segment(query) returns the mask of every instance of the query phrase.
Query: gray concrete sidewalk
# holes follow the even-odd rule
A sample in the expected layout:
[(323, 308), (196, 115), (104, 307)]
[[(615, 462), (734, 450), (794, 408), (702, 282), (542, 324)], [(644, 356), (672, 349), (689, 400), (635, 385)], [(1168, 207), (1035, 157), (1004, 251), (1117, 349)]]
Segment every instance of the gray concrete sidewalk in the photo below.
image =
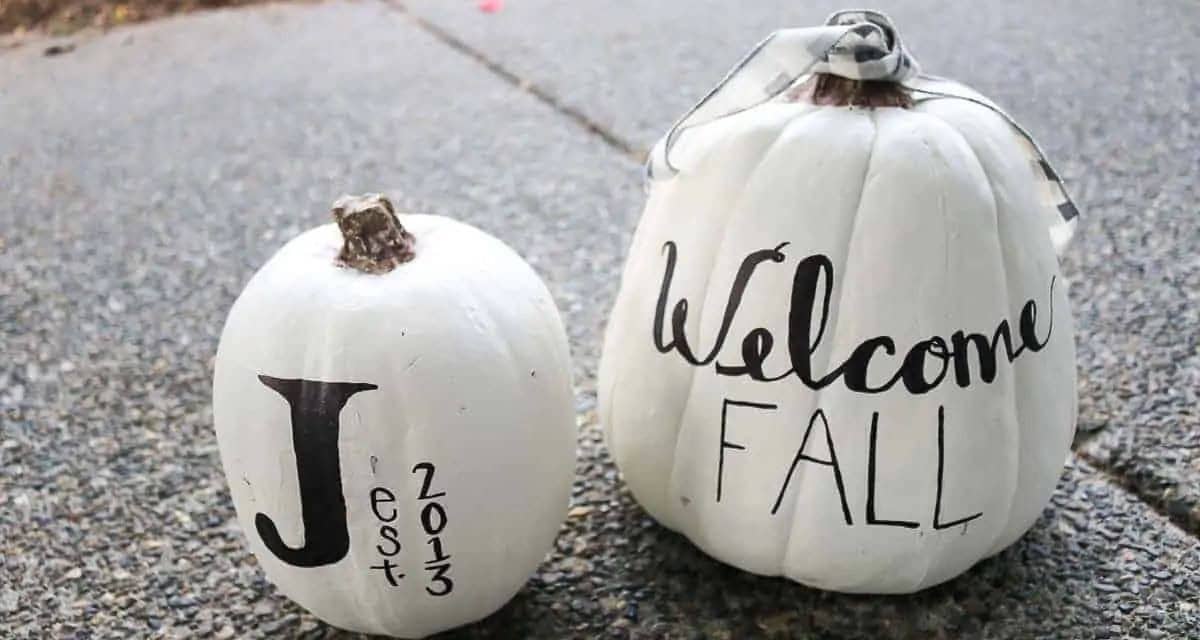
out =
[[(581, 432), (573, 511), (550, 557), (518, 597), (497, 615), (451, 637), (1099, 637), (1194, 637), (1200, 627), (1200, 466), (1198, 440), (1200, 240), (1197, 86), (1188, 65), (1200, 64), (1200, 6), (1184, 2), (1041, 4), (886, 3), (929, 70), (962, 78), (994, 96), (1037, 134), (1070, 182), (1087, 218), (1066, 261), (1079, 327), (1081, 427), (1090, 429), (1043, 519), (1019, 544), (948, 584), (911, 597), (848, 597), (756, 577), (720, 565), (651, 521), (630, 498), (604, 450), (592, 411), (600, 333), (642, 198), (639, 167), (627, 151), (643, 148), (749, 46), (777, 26), (819, 21), (833, 5), (675, 3), (517, 1), (489, 16), (467, 2), (419, 0), (408, 6), (363, 0), (200, 14), (78, 38), (73, 54), (48, 58), (33, 44), (0, 53), (0, 561), (0, 637), (341, 637), (274, 592), (247, 552), (225, 489), (210, 423), (211, 360), (224, 314), (251, 273), (288, 237), (325, 220), (334, 195), (385, 188), (404, 206), (464, 219), (502, 238), (528, 258), (548, 281), (568, 323), (576, 366)], [(1155, 42), (1158, 54), (1120, 58), (1114, 42)]]

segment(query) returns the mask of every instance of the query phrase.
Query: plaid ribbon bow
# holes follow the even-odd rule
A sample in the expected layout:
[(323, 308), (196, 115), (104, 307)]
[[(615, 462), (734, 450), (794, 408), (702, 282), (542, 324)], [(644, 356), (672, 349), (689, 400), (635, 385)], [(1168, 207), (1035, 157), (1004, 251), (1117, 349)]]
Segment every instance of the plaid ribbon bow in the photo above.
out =
[(1045, 181), (1043, 200), (1053, 217), (1047, 221), (1054, 249), (1061, 252), (1073, 234), (1079, 213), (1061, 179), (1031, 135), (1010, 116), (991, 101), (953, 82), (920, 72), (919, 66), (904, 45), (891, 19), (883, 13), (867, 10), (844, 10), (832, 14), (823, 26), (778, 30), (759, 43), (703, 98), (681, 117), (651, 151), (646, 164), (647, 185), (659, 176), (673, 177), (679, 171), (671, 162), (670, 153), (678, 139), (686, 130), (742, 112), (774, 99), (813, 73), (826, 73), (857, 80), (881, 80), (902, 83), (912, 92), (916, 103), (937, 99), (962, 99), (983, 106), (1005, 119), (1019, 135), (1037, 175)]

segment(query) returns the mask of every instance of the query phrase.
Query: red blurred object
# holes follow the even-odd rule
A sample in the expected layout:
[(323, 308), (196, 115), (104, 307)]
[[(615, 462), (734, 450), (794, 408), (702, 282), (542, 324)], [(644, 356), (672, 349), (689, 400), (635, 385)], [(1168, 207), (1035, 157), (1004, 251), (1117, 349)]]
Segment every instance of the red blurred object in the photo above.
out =
[(495, 13), (499, 11), (503, 8), (503, 0), (481, 0), (478, 4), (478, 8), (485, 13)]

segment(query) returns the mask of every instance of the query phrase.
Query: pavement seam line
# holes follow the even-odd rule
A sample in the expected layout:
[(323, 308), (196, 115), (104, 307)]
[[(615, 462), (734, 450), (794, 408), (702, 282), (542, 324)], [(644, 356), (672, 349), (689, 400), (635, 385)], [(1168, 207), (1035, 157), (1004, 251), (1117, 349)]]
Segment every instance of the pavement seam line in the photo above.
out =
[(1133, 498), (1175, 526), (1187, 536), (1196, 539), (1200, 539), (1200, 530), (1194, 529), (1195, 523), (1190, 522), (1186, 514), (1179, 514), (1173, 513), (1166, 501), (1146, 495), (1143, 489), (1138, 486), (1134, 479), (1129, 478), (1113, 469), (1107, 464), (1095, 456), (1082, 450), (1074, 450), (1073, 454), (1093, 468), (1108, 483), (1127, 493)]
[(439, 25), (416, 14), (399, 0), (382, 0), (384, 4), (409, 18), (421, 29), (449, 47), (479, 63), (492, 73), (512, 86), (536, 99), (574, 122), (617, 152), (639, 164), (645, 161), (646, 152), (593, 119), (581, 110), (564, 102), (547, 90), (526, 79)]

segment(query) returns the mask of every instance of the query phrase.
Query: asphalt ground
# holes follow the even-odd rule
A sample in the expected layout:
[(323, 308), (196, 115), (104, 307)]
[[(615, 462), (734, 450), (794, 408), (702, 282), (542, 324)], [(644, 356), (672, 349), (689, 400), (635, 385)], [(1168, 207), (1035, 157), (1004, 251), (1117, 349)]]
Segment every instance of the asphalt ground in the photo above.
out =
[(466, 3), (360, 1), (216, 11), (72, 38), (74, 52), (47, 57), (37, 42), (0, 52), (0, 549), (0, 629), (16, 637), (342, 637), (281, 596), (261, 575), (233, 518), (211, 426), (211, 365), (223, 316), (251, 273), (288, 238), (328, 219), (328, 204), (338, 193), (385, 190), (404, 208), (453, 216), (492, 232), (526, 256), (550, 285), (570, 330), (581, 432), (572, 510), (550, 557), (510, 606), (451, 637), (1190, 637), (1200, 628), (1200, 448), (1196, 396), (1200, 387), (1198, 155), (1200, 5), (1188, 2), (1022, 3), (884, 3), (927, 70), (965, 80), (996, 99), (1037, 135), (1084, 210), (1083, 224), (1064, 261), (1078, 326), (1080, 417), (1078, 452), (1043, 518), (1019, 544), (945, 585), (908, 597), (841, 596), (742, 573), (714, 562), (650, 520), (625, 491), (603, 447), (593, 410), (599, 338), (642, 197), (638, 153), (755, 42), (778, 26), (817, 23), (835, 5), (822, 5), (516, 1), (489, 15)]

